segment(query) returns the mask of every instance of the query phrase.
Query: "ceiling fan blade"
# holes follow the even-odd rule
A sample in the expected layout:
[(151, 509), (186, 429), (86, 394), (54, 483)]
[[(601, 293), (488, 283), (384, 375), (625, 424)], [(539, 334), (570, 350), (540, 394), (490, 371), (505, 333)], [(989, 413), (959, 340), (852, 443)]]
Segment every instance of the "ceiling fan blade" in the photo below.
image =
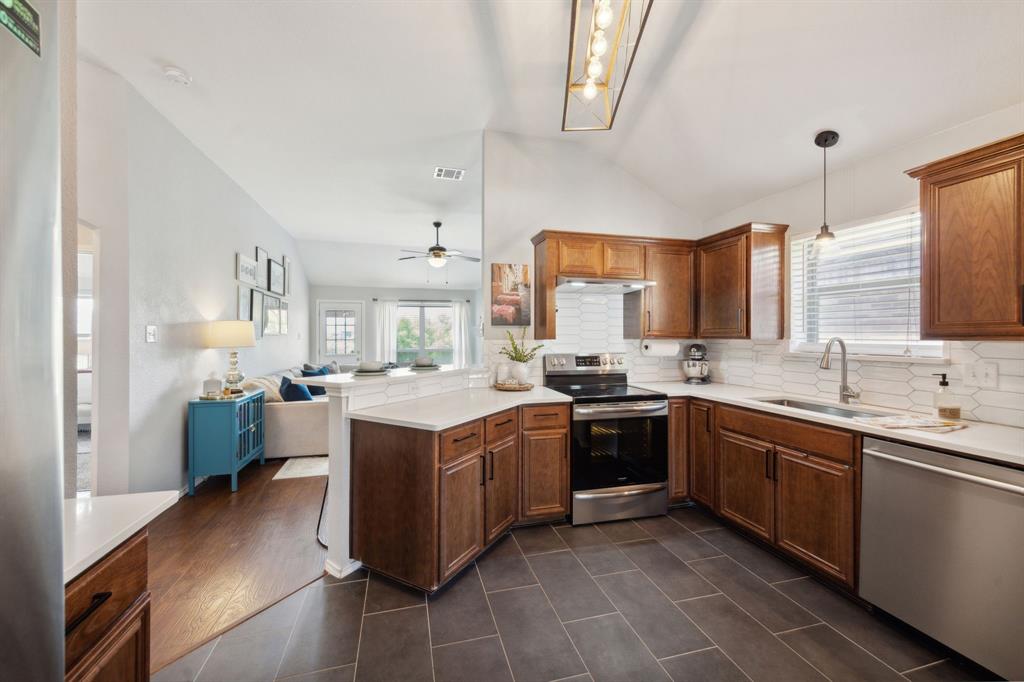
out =
[(400, 252), (409, 253), (413, 253), (421, 255), (430, 255), (426, 252), (418, 250), (400, 249)]
[(456, 258), (473, 262), (480, 262), (481, 260), (480, 258), (462, 255), (456, 255), (448, 254), (455, 258)]
[(424, 258), (429, 258), (429, 256), (410, 256), (406, 257), (401, 257), (396, 260), (400, 261), (417, 259)]
[(447, 250), (445, 255), (452, 256), (457, 256), (462, 255), (462, 252), (458, 250)]

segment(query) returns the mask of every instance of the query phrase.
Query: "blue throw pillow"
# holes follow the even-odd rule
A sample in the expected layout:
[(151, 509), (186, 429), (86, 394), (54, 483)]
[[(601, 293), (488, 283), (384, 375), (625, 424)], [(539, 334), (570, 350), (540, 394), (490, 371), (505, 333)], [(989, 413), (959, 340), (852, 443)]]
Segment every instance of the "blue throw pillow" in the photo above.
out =
[[(303, 377), (327, 376), (330, 372), (330, 367), (326, 365), (314, 370), (309, 370), (303, 369), (302, 372)], [(314, 396), (326, 394), (326, 389), (322, 387), (312, 386), (308, 386), (310, 394)]]
[(283, 401), (287, 402), (294, 401), (310, 401), (313, 399), (308, 387), (304, 385), (293, 383), (288, 377), (283, 376), (281, 380), (280, 391)]

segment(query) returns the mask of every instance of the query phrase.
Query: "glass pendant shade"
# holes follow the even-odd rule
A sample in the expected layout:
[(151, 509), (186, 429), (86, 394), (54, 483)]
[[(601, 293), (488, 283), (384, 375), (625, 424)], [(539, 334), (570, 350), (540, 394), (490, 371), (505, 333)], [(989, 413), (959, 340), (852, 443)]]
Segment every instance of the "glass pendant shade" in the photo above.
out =
[(443, 255), (432, 255), (427, 261), (429, 265), (435, 268), (441, 268), (445, 267), (447, 260)]

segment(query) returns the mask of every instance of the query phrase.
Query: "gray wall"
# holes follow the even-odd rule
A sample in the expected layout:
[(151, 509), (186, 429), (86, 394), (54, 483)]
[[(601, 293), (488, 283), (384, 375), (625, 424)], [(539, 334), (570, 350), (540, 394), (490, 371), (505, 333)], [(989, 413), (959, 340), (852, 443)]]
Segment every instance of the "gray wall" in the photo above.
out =
[(367, 360), (375, 360), (376, 334), (374, 298), (408, 300), (470, 300), (470, 365), (482, 363), (482, 338), (479, 332), (482, 312), (480, 307), (481, 295), (480, 290), (393, 288), (359, 287), (351, 286), (311, 286), (309, 293), (310, 308), (309, 317), (309, 357), (315, 359), (317, 354), (317, 301), (363, 301), (366, 331), (363, 338), (365, 346), (363, 358)]
[[(121, 78), (93, 64), (79, 62), (79, 210), (82, 221), (97, 229), (99, 237), (98, 312), (95, 365), (99, 407), (94, 427), (98, 494), (181, 488), (185, 482), (187, 401), (200, 392), (202, 380), (226, 372), (228, 351), (203, 348), (200, 333), (203, 321), (236, 318), (235, 252), (252, 254), (258, 244), (276, 260), (287, 254), (293, 264), (289, 335), (259, 339), (255, 348), (240, 350), (240, 364), (245, 374), (254, 375), (297, 364), (307, 357), (308, 286), (292, 237), (242, 189)], [(145, 325), (158, 325), (159, 343), (145, 343)]]

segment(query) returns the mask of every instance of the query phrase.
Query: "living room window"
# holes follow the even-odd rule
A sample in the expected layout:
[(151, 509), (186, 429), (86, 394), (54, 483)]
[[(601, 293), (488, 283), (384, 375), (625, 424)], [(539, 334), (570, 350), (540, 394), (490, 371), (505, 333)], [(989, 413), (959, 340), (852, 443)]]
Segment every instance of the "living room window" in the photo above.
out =
[(828, 338), (838, 335), (844, 339), (852, 353), (861, 355), (938, 358), (943, 356), (945, 345), (940, 341), (920, 339), (920, 261), (921, 213), (916, 211), (885, 216), (835, 230), (836, 239), (831, 242), (816, 242), (814, 234), (792, 239), (790, 251), (791, 349), (795, 352), (820, 352)]
[(357, 301), (317, 301), (319, 328), (318, 335), (319, 361), (325, 363), (333, 360), (344, 364), (358, 361), (361, 356), (363, 332), (362, 303)]
[(451, 303), (414, 302), (402, 301), (398, 307), (397, 342), (397, 363), (402, 366), (409, 365), (420, 355), (427, 355), (433, 359), (436, 364), (450, 364), (453, 360), (453, 340), (452, 325), (453, 307)]

